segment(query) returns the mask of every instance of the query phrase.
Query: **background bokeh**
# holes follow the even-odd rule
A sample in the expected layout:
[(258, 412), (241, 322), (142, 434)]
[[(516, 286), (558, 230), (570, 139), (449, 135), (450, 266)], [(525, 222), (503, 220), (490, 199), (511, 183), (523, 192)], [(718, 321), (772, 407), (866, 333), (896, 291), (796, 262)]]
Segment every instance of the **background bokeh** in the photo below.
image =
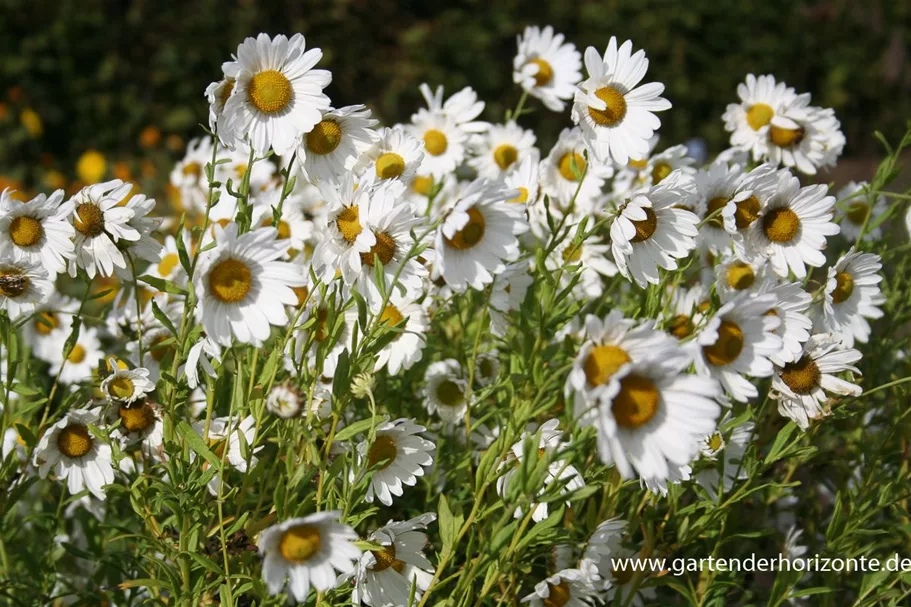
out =
[[(878, 129), (895, 139), (911, 114), (911, 0), (687, 0), (585, 0), (550, 2), (539, 0), (266, 0), (0, 0), (0, 188), (11, 185), (31, 193), (57, 187), (76, 188), (77, 161), (86, 150), (99, 150), (105, 158), (105, 176), (137, 180), (154, 194), (163, 187), (170, 167), (206, 120), (205, 88), (244, 37), (259, 33), (305, 33), (308, 46), (320, 46), (334, 78), (328, 92), (336, 105), (367, 103), (385, 124), (406, 120), (420, 102), (419, 83), (444, 84), (450, 92), (470, 83), (488, 103), (484, 118), (497, 121), (519, 96), (510, 76), (516, 36), (528, 24), (551, 24), (581, 48), (591, 45), (603, 48), (612, 34), (647, 50), (651, 65), (647, 79), (664, 82), (674, 107), (662, 116), (662, 145), (702, 137), (712, 153), (724, 148), (727, 138), (719, 117), (746, 73), (773, 73), (800, 91), (812, 91), (814, 104), (834, 107), (847, 137), (846, 159), (862, 162), (880, 153), (871, 131)], [(539, 133), (539, 144), (545, 149), (569, 121), (568, 113), (559, 116), (539, 108), (522, 122)]]

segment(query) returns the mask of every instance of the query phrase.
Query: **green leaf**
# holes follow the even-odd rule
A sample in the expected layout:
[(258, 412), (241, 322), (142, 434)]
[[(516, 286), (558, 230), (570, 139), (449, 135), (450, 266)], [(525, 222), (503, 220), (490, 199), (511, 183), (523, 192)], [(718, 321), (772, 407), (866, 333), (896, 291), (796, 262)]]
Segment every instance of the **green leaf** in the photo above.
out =
[(170, 281), (148, 275), (143, 275), (138, 278), (159, 291), (171, 294), (175, 294), (184, 296), (188, 295), (187, 290), (180, 287)]
[(441, 494), (438, 507), (438, 522), (444, 555), (450, 553), (453, 549), (459, 533), (464, 522), (464, 516), (460, 513), (454, 514), (445, 495)]
[(151, 304), (153, 314), (158, 321), (166, 328), (168, 329), (170, 333), (176, 337), (178, 336), (178, 332), (172, 321), (168, 318), (155, 301), (153, 298)]
[(185, 440), (192, 450), (205, 459), (215, 468), (221, 470), (221, 460), (209, 448), (206, 444), (202, 436), (197, 433), (190, 424), (185, 421), (180, 421), (176, 428), (177, 433)]
[(783, 457), (786, 451), (786, 444), (793, 433), (798, 429), (794, 422), (788, 422), (777, 435), (772, 445), (768, 454), (764, 460), (767, 465), (772, 463)]
[(373, 424), (374, 419), (368, 418), (367, 419), (361, 420), (345, 427), (335, 435), (334, 441), (343, 441), (351, 439), (356, 435), (370, 430)]

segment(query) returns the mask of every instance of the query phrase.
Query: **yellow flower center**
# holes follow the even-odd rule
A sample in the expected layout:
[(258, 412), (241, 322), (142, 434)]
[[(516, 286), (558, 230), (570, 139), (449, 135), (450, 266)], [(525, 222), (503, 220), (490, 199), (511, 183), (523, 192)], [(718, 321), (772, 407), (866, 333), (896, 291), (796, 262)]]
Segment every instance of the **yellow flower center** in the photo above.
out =
[(400, 310), (395, 306), (391, 304), (387, 304), (379, 318), (380, 323), (383, 323), (389, 326), (396, 326), (404, 320), (404, 317)]
[(450, 238), (444, 237), (445, 243), (451, 247), (460, 250), (464, 250), (472, 248), (480, 242), (485, 234), (486, 224), (484, 217), (475, 207), (471, 207), (467, 212), (469, 219), (467, 223)]
[(799, 145), (803, 139), (805, 132), (804, 128), (791, 129), (778, 127), (772, 124), (769, 131), (771, 142), (779, 147), (785, 148)]
[(428, 176), (416, 176), (411, 185), (413, 191), (422, 196), (429, 196), (433, 186), (433, 178)]
[(179, 257), (177, 253), (168, 253), (162, 258), (157, 267), (160, 276), (165, 277), (169, 277), (179, 263)]
[(161, 335), (153, 341), (149, 348), (149, 353), (155, 361), (160, 362), (163, 360), (170, 350), (170, 346), (162, 343), (169, 338), (165, 335)]
[(242, 261), (235, 259), (227, 259), (217, 264), (211, 271), (209, 275), (209, 286), (212, 293), (217, 299), (224, 303), (236, 303), (241, 301), (246, 297), (252, 286), (252, 274), (250, 268)]
[(603, 126), (610, 127), (615, 125), (622, 121), (627, 111), (627, 104), (623, 93), (611, 86), (607, 86), (598, 89), (595, 93), (596, 97), (603, 101), (606, 105), (605, 109), (601, 110), (590, 107), (588, 109), (589, 114), (596, 124)]
[(118, 410), (118, 416), (121, 421), (121, 426), (127, 433), (142, 432), (152, 426), (155, 420), (154, 414), (152, 408), (147, 404), (143, 403), (142, 405), (135, 407), (131, 407), (121, 406)]
[(362, 231), (362, 227), (359, 222), (359, 208), (356, 206), (351, 206), (343, 209), (336, 217), (336, 224), (337, 228), (347, 243), (353, 244)]
[(496, 163), (502, 170), (506, 170), (518, 160), (518, 152), (517, 148), (509, 144), (502, 144), (493, 150), (493, 156)]
[(124, 376), (120, 376), (111, 381), (108, 386), (108, 391), (111, 397), (115, 399), (124, 400), (131, 398), (134, 394), (135, 388), (133, 381), (129, 378)]
[(52, 331), (54, 329), (59, 327), (59, 320), (55, 313), (45, 311), (39, 313), (34, 322), (35, 331), (40, 335), (45, 336), (49, 335)]
[(342, 138), (342, 131), (340, 126), (335, 120), (321, 120), (306, 136), (306, 146), (309, 152), (319, 155), (326, 155), (332, 152), (340, 145)]
[(717, 366), (725, 366), (735, 361), (742, 351), (744, 344), (744, 337), (742, 329), (733, 321), (723, 320), (718, 330), (718, 337), (715, 343), (711, 345), (703, 347), (703, 353), (710, 364)]
[(450, 380), (445, 380), (438, 385), (436, 392), (436, 398), (444, 405), (450, 407), (456, 407), (461, 405), (464, 400), (464, 393), (462, 388), (457, 382)]
[(371, 551), (376, 561), (371, 570), (376, 572), (383, 571), (394, 565), (396, 561), (396, 553), (394, 545), (389, 545), (378, 551)]
[(321, 538), (319, 528), (312, 525), (302, 524), (291, 527), (284, 531), (279, 541), (279, 551), (285, 560), (295, 563), (303, 563), (319, 552), (321, 544)]
[(652, 177), (653, 185), (661, 182), (673, 171), (672, 167), (667, 163), (663, 162), (657, 162), (652, 169)]
[(448, 142), (445, 134), (439, 130), (433, 129), (429, 129), (424, 134), (423, 139), (427, 152), (434, 156), (439, 156), (445, 153), (448, 147)]
[(624, 428), (632, 430), (640, 427), (647, 423), (653, 418), (657, 411), (660, 399), (660, 395), (654, 383), (646, 377), (634, 374), (624, 377), (620, 382), (621, 387), (612, 404), (612, 413), (618, 425)]
[(770, 210), (763, 218), (763, 230), (767, 238), (773, 242), (780, 243), (790, 242), (798, 233), (800, 229), (800, 219), (794, 211), (786, 207), (780, 207)]
[(853, 224), (862, 226), (869, 213), (869, 208), (867, 204), (862, 202), (854, 202), (847, 208), (846, 215), (847, 219)]
[(84, 347), (80, 344), (76, 344), (67, 358), (68, 361), (75, 364), (80, 364), (86, 359), (87, 353)]
[(774, 111), (772, 107), (763, 103), (758, 103), (751, 106), (746, 113), (746, 120), (750, 127), (755, 131), (757, 131), (770, 122), (774, 115)]
[(537, 86), (539, 87), (547, 85), (553, 78), (553, 67), (546, 61), (540, 58), (536, 58), (529, 61), (528, 63), (536, 65), (538, 69), (534, 77)]
[(228, 99), (233, 91), (235, 84), (235, 78), (226, 78), (220, 92), (219, 97), (219, 101), (222, 107), (225, 105)]
[(799, 395), (806, 395), (812, 393), (819, 385), (821, 377), (821, 373), (815, 361), (808, 355), (804, 354), (798, 361), (786, 364), (780, 373), (780, 377), (789, 388), (795, 393)]
[(728, 285), (735, 290), (744, 290), (752, 286), (755, 280), (755, 274), (752, 268), (749, 264), (742, 261), (736, 261), (729, 265), (726, 274)]
[(600, 345), (592, 348), (583, 364), (584, 373), (589, 384), (595, 386), (606, 384), (610, 379), (624, 364), (628, 363), (631, 359), (627, 352), (618, 346), (610, 345)]
[(842, 303), (850, 298), (854, 291), (855, 283), (853, 276), (849, 273), (845, 272), (841, 272), (836, 275), (836, 286), (832, 293), (833, 303), (838, 304)]
[(270, 114), (283, 111), (291, 102), (293, 95), (293, 91), (290, 80), (282, 73), (276, 70), (265, 70), (254, 75), (251, 79), (247, 88), (248, 100), (260, 112)]
[(684, 314), (677, 314), (671, 321), (669, 325), (668, 330), (673, 336), (679, 339), (683, 339), (691, 335), (694, 329), (693, 323), (690, 317)]
[(375, 168), (377, 176), (382, 179), (393, 179), (401, 176), (405, 169), (405, 162), (402, 156), (396, 153), (390, 152), (382, 153), (377, 159)]
[(508, 202), (513, 203), (526, 203), (528, 200), (529, 192), (527, 188), (523, 186), (518, 186), (520, 187), (516, 188), (519, 192), (518, 196), (508, 201)]
[(642, 207), (646, 215), (646, 219), (639, 221), (633, 220), (632, 223), (636, 231), (636, 233), (631, 240), (631, 242), (636, 243), (642, 242), (648, 240), (654, 233), (657, 227), (657, 218), (651, 208), (647, 207)]
[(390, 466), (397, 456), (397, 446), (395, 441), (388, 435), (377, 436), (368, 453), (368, 463), (371, 468), (382, 462), (380, 469), (385, 469)]
[[(708, 222), (708, 225), (717, 228), (723, 228), (723, 218), (720, 211), (726, 206), (729, 201), (729, 199), (725, 197), (714, 197), (707, 203), (706, 217), (711, 217)], [(711, 216), (716, 213), (716, 215)]]
[(374, 233), (377, 242), (371, 248), (369, 252), (360, 253), (360, 258), (363, 264), (374, 266), (375, 262), (375, 256), (379, 258), (380, 262), (385, 266), (392, 260), (396, 250), (396, 244), (393, 238), (385, 232)]
[(643, 159), (639, 160), (630, 159), (628, 163), (628, 167), (634, 169), (638, 170), (642, 170), (646, 168), (648, 164), (647, 159)]
[(758, 218), (761, 205), (758, 199), (754, 196), (750, 196), (749, 198), (735, 203), (736, 207), (735, 216), (735, 223), (738, 230), (742, 230), (747, 228)]
[(70, 424), (61, 431), (57, 438), (57, 445), (60, 452), (68, 458), (79, 458), (89, 453), (93, 445), (93, 440), (86, 426), (78, 424)]
[(571, 244), (563, 250), (561, 255), (564, 263), (573, 263), (579, 261), (581, 258), (582, 252), (581, 245), (577, 246)]
[(202, 172), (202, 165), (198, 162), (190, 162), (185, 164), (182, 170), (183, 175), (190, 177), (200, 178)]
[(721, 435), (716, 432), (709, 438), (708, 445), (709, 449), (713, 451), (717, 451), (722, 448), (723, 444), (723, 439)]
[(26, 216), (18, 216), (11, 221), (8, 232), (10, 237), (14, 244), (21, 247), (30, 247), (38, 243), (41, 239), (44, 233), (43, 228), (39, 220)]
[(16, 298), (21, 296), (27, 292), (30, 285), (30, 281), (28, 277), (15, 271), (9, 272), (0, 272), (0, 295), (10, 298)]
[(565, 179), (569, 181), (579, 181), (573, 170), (573, 164), (574, 164), (580, 176), (586, 171), (586, 162), (583, 156), (575, 152), (568, 152), (561, 157), (558, 164), (560, 174)]
[(99, 236), (104, 230), (104, 214), (100, 207), (93, 203), (89, 202), (84, 202), (77, 205), (74, 221), (74, 228), (83, 235), (89, 238), (93, 238)]
[(544, 600), (544, 607), (565, 607), (569, 602), (572, 597), (571, 596), (570, 588), (568, 584), (565, 580), (561, 580), (559, 585), (548, 584), (548, 592), (549, 596)]

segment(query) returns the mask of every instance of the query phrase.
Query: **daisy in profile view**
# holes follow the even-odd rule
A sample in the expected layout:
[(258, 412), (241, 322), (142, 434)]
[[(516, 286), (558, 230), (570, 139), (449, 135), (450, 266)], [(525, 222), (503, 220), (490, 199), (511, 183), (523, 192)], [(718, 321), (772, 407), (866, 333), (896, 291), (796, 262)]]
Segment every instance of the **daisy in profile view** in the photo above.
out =
[(258, 543), (259, 551), (264, 557), (263, 568), (263, 578), (271, 594), (279, 594), (287, 581), (290, 594), (300, 603), (307, 601), (312, 586), (319, 593), (336, 587), (338, 574), (351, 574), (362, 551), (353, 544), (358, 538), (356, 532), (349, 526), (339, 522), (340, 512), (328, 511), (288, 520), (263, 530)]
[(643, 50), (632, 53), (632, 42), (628, 40), (618, 47), (616, 37), (611, 37), (603, 56), (593, 47), (587, 47), (584, 58), (589, 78), (579, 85), (575, 93), (572, 114), (573, 122), (580, 126), (587, 145), (597, 159), (605, 163), (610, 159), (622, 166), (626, 166), (630, 159), (639, 160), (645, 159), (649, 152), (649, 141), (661, 124), (654, 112), (670, 109), (671, 103), (662, 97), (665, 85), (658, 83), (640, 84), (648, 68), (648, 61)]
[(322, 113), (330, 109), (330, 100), (322, 91), (331, 81), (331, 72), (313, 68), (323, 56), (320, 49), (306, 50), (304, 35), (295, 34), (290, 40), (282, 34), (272, 38), (262, 32), (257, 38), (248, 38), (238, 46), (235, 61), (223, 65), (224, 74), (233, 78), (234, 82), (218, 119), (217, 127), (219, 138), (229, 147), (234, 148), (247, 140), (258, 155), (264, 155), (272, 148), (279, 156), (289, 153), (322, 118)]
[(817, 316), (817, 326), (840, 337), (846, 347), (853, 348), (855, 341), (867, 344), (871, 331), (869, 321), (883, 317), (883, 312), (880, 307), (887, 301), (880, 285), (884, 277), (879, 273), (882, 267), (879, 254), (856, 252), (852, 246), (828, 271), (821, 319)]

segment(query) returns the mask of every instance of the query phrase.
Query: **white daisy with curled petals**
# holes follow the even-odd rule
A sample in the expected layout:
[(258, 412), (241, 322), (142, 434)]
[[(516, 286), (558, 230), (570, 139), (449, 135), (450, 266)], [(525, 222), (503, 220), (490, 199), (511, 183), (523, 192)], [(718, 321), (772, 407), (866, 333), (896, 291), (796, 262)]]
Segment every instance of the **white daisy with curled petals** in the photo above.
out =
[(257, 38), (248, 38), (238, 46), (235, 61), (223, 65), (225, 75), (235, 79), (217, 123), (217, 135), (231, 149), (248, 141), (258, 155), (266, 155), (271, 148), (279, 155), (289, 154), (300, 142), (304, 134), (312, 130), (330, 106), (330, 100), (322, 91), (331, 81), (331, 72), (313, 69), (323, 55), (320, 49), (306, 50), (304, 35), (296, 34), (289, 39), (282, 34), (272, 38), (262, 32)]
[(791, 419), (802, 429), (808, 429), (810, 419), (818, 419), (828, 414), (824, 406), (832, 394), (848, 396), (860, 396), (863, 391), (860, 386), (836, 377), (836, 374), (848, 371), (857, 374), (861, 372), (853, 365), (863, 357), (856, 349), (845, 348), (837, 335), (825, 334), (818, 334), (811, 337), (805, 345), (802, 355), (796, 360), (776, 369), (773, 377), (771, 397), (778, 400), (779, 411), (782, 415)]
[(285, 253), (285, 245), (276, 238), (276, 228), (260, 228), (238, 236), (236, 224), (230, 223), (225, 228), (215, 225), (215, 247), (200, 254), (199, 263), (194, 279), (198, 300), (196, 314), (210, 339), (222, 346), (230, 346), (233, 338), (239, 342), (260, 345), (270, 336), (272, 325), (283, 326), (288, 325), (288, 317), (284, 306), (295, 306), (298, 300), (293, 288), (303, 286), (306, 280), (299, 265), (279, 261)]
[(773, 363), (780, 366), (797, 358), (803, 350), (803, 345), (809, 338), (813, 323), (807, 314), (809, 308), (812, 302), (812, 296), (803, 289), (800, 283), (785, 283), (779, 284), (774, 281), (766, 280), (760, 286), (756, 293), (768, 293), (775, 296), (777, 302), (764, 314), (776, 316), (780, 322), (779, 326), (774, 332), (783, 339), (781, 350), (769, 356)]
[(346, 172), (352, 169), (362, 153), (377, 141), (379, 137), (373, 127), (379, 122), (371, 117), (371, 111), (363, 105), (354, 105), (331, 110), (325, 113), (322, 118), (303, 138), (298, 153), (301, 169), (313, 184), (323, 181), (336, 181)]
[(884, 279), (879, 272), (883, 268), (878, 254), (856, 252), (852, 247), (836, 264), (828, 269), (824, 303), (819, 326), (825, 330), (839, 336), (846, 347), (851, 348), (855, 342), (865, 343), (869, 341), (871, 330), (868, 319), (878, 319), (884, 315), (880, 307), (886, 300), (879, 283)]
[(437, 414), (446, 424), (455, 424), (462, 423), (468, 406), (468, 388), (467, 379), (459, 362), (454, 359), (447, 359), (429, 364), (424, 376), (424, 387), (422, 391), (423, 403), (429, 414)]
[(648, 68), (648, 61), (643, 50), (632, 53), (632, 42), (628, 40), (618, 47), (616, 38), (612, 36), (602, 57), (594, 47), (587, 48), (584, 58), (589, 78), (580, 84), (575, 93), (572, 114), (573, 121), (581, 127), (584, 139), (595, 157), (603, 162), (613, 159), (617, 164), (626, 165), (631, 159), (645, 159), (649, 151), (649, 140), (662, 123), (654, 113), (671, 108), (670, 102), (660, 96), (664, 90), (664, 85), (659, 83), (640, 84)]
[(118, 179), (85, 187), (62, 206), (61, 211), (69, 217), (75, 230), (75, 258), (68, 261), (68, 270), (71, 277), (76, 275), (77, 268), (84, 268), (91, 279), (97, 274), (103, 276), (112, 276), (114, 268), (127, 269), (127, 263), (116, 243), (121, 240), (130, 241), (138, 241), (142, 235), (129, 224), (134, 215), (134, 210), (120, 205), (131, 193), (133, 186)]
[(644, 288), (648, 284), (658, 284), (660, 277), (658, 269), (677, 270), (677, 260), (687, 257), (696, 247), (699, 219), (694, 213), (682, 207), (694, 205), (695, 189), (691, 180), (676, 170), (658, 185), (641, 194), (636, 195), (623, 205), (610, 227), (612, 253), (620, 274)]
[(262, 532), (258, 544), (260, 553), (264, 556), (263, 569), (263, 578), (271, 594), (279, 594), (287, 581), (289, 592), (299, 604), (307, 601), (311, 587), (318, 592), (324, 592), (338, 586), (339, 574), (346, 575), (352, 573), (362, 552), (354, 543), (358, 538), (357, 533), (349, 526), (339, 522), (340, 513), (335, 511), (315, 513), (301, 518), (293, 518), (268, 528)]
[(539, 99), (551, 111), (560, 112), (564, 110), (566, 101), (572, 99), (577, 84), (581, 79), (581, 55), (572, 43), (566, 42), (563, 34), (555, 33), (551, 26), (546, 26), (542, 29), (537, 26), (527, 26), (522, 35), (517, 37), (518, 50), (513, 63), (513, 80), (532, 96)]
[(705, 321), (707, 313), (711, 306), (711, 298), (708, 289), (699, 283), (689, 288), (677, 287), (669, 288), (670, 300), (670, 307), (662, 316), (666, 331), (679, 340), (685, 339), (692, 335), (697, 328), (702, 326)]
[(90, 431), (89, 426), (96, 426), (101, 418), (101, 407), (90, 409), (71, 410), (67, 415), (51, 426), (42, 436), (34, 452), (34, 462), (39, 468), (39, 475), (44, 479), (53, 468), (59, 481), (66, 481), (67, 489), (71, 495), (77, 494), (87, 488), (98, 500), (105, 500), (104, 486), (111, 484), (114, 480), (111, 446)]
[(0, 195), (0, 256), (11, 256), (41, 262), (49, 273), (58, 273), (66, 271), (67, 261), (74, 256), (73, 238), (75, 234), (74, 228), (67, 220), (62, 206), (63, 190), (56, 190), (50, 197), (40, 194), (31, 200), (23, 202), (12, 199), (9, 190), (4, 190)]
[(12, 259), (8, 261), (0, 261), (0, 310), (5, 310), (11, 320), (16, 320), (23, 316), (28, 316), (37, 310), (39, 306), (50, 299), (54, 291), (54, 285), (46, 267), (42, 265), (40, 260), (33, 261), (26, 259)]
[(114, 358), (109, 358), (109, 367), (115, 370), (103, 380), (100, 387), (103, 394), (113, 403), (130, 405), (144, 398), (155, 389), (155, 383), (149, 379), (149, 370), (139, 367), (132, 369), (120, 367)]
[(845, 142), (840, 123), (835, 116), (832, 109), (809, 106), (810, 94), (804, 94), (798, 96), (772, 118), (768, 134), (768, 159), (771, 163), (795, 169), (807, 175), (815, 175), (818, 169), (833, 166), (842, 152)]
[(717, 378), (731, 396), (741, 403), (758, 396), (758, 388), (744, 376), (759, 377), (768, 377), (774, 372), (770, 357), (781, 351), (782, 339), (775, 332), (781, 322), (777, 315), (765, 314), (776, 305), (777, 299), (773, 294), (753, 295), (745, 294), (736, 297), (721, 307), (698, 334), (695, 364), (697, 372)]
[(507, 202), (516, 197), (516, 191), (507, 189), (503, 184), (480, 179), (474, 181), (460, 193), (458, 200), (445, 211), (445, 218), (436, 233), (435, 241), (436, 265), (447, 284), (456, 291), (463, 292), (469, 287), (480, 290), (492, 282), (495, 276), (505, 271), (507, 263), (516, 260), (520, 253), (518, 236), (529, 229), (523, 206)]
[(365, 498), (367, 502), (373, 502), (375, 498), (387, 506), (392, 504), (394, 496), (399, 497), (403, 496), (403, 486), (416, 486), (418, 477), (425, 475), (425, 469), (433, 464), (435, 444), (419, 435), (426, 430), (412, 420), (402, 418), (392, 421), (385, 421), (377, 427), (373, 442), (369, 444), (365, 441), (358, 444), (357, 451), (365, 469), (376, 468), (370, 480)]
[(837, 235), (841, 229), (832, 221), (835, 198), (828, 195), (828, 187), (822, 183), (801, 188), (799, 179), (786, 171), (781, 173), (777, 192), (762, 210), (758, 218), (751, 224), (747, 237), (750, 241), (747, 245), (752, 252), (768, 257), (772, 270), (780, 277), (787, 278), (790, 272), (802, 280), (806, 275), (806, 267), (821, 267), (825, 262), (825, 256), (822, 251), (826, 246), (827, 236)]

